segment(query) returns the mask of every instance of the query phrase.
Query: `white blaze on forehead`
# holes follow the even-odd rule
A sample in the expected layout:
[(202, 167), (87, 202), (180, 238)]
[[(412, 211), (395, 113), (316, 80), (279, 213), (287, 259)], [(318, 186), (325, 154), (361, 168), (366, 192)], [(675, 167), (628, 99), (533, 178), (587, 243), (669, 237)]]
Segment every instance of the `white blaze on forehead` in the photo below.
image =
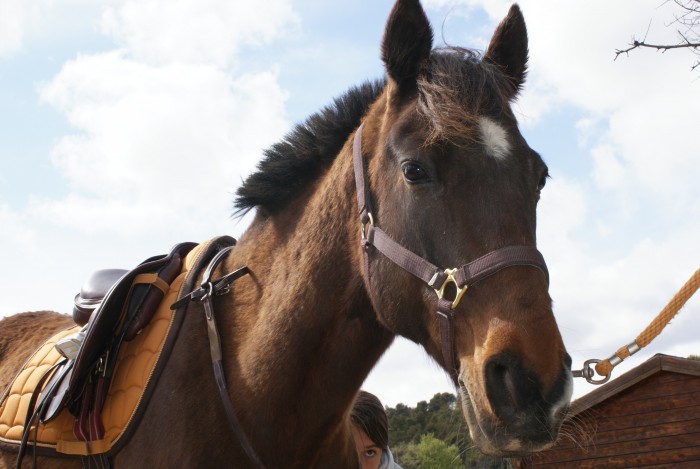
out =
[(510, 143), (506, 131), (501, 125), (486, 117), (480, 117), (479, 123), (482, 141), (488, 154), (499, 160), (504, 160), (508, 155), (510, 151)]

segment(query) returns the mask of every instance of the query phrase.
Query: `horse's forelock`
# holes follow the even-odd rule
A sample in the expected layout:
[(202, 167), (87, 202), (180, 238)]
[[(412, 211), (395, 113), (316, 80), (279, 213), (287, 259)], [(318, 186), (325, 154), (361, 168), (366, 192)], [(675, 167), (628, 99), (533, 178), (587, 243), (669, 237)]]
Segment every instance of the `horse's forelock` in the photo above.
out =
[(479, 54), (473, 50), (454, 47), (433, 50), (430, 62), (430, 67), (419, 77), (417, 109), (420, 116), (426, 123), (429, 130), (425, 145), (443, 141), (455, 143), (478, 143), (480, 139), (480, 129), (479, 122), (482, 117), (489, 117), (497, 120), (510, 115), (509, 100), (513, 93), (512, 85), (497, 66), (482, 60)]

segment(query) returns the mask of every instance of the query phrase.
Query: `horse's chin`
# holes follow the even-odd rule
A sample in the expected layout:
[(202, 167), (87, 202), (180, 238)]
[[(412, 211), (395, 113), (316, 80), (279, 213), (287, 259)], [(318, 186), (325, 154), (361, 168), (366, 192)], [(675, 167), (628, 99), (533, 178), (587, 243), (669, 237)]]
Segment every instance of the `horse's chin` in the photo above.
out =
[(555, 443), (559, 428), (552, 432), (552, 438), (547, 441), (524, 441), (515, 435), (510, 435), (504, 427), (492, 416), (485, 412), (478, 412), (474, 405), (474, 401), (467, 386), (460, 380), (459, 385), (459, 392), (461, 400), (462, 411), (468, 426), (471, 439), (478, 449), (486, 455), (497, 457), (520, 457), (548, 449)]

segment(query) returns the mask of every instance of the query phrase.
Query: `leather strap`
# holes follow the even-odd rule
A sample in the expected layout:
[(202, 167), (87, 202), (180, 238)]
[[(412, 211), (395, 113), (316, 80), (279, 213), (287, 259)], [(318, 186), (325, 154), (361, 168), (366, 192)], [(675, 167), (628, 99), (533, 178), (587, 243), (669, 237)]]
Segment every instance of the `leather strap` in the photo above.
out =
[(438, 307), (437, 312), (439, 324), (441, 346), (441, 350), (446, 367), (452, 378), (456, 381), (458, 377), (458, 371), (455, 360), (454, 333), (454, 320), (455, 310), (451, 308), (451, 301), (441, 297), (438, 301)]
[(367, 219), (363, 218), (373, 209), (367, 204), (372, 203), (368, 189), (369, 186), (362, 156), (361, 139), (363, 125), (362, 123), (355, 134), (353, 144), (353, 164), (356, 186), (356, 192), (358, 203), (358, 210), (363, 224), (367, 223)]
[[(421, 280), (429, 286), (437, 291), (448, 281), (453, 281), (458, 290), (464, 290), (505, 268), (515, 266), (527, 266), (534, 267), (542, 271), (549, 283), (549, 275), (543, 256), (534, 246), (506, 246), (488, 253), (454, 270), (451, 278), (448, 274), (448, 269), (443, 270), (394, 241), (391, 237), (378, 227), (372, 213), (371, 196), (362, 151), (362, 133), (363, 125), (360, 125), (355, 134), (353, 142), (353, 159), (359, 214), (362, 227), (362, 238), (361, 243), (364, 253), (364, 275), (371, 298), (373, 296), (369, 269), (370, 247), (373, 247), (394, 263)], [(458, 373), (455, 356), (454, 335), (454, 321), (456, 303), (438, 295), (437, 310), (439, 321), (441, 347), (445, 366), (452, 377), (456, 380)], [(459, 297), (454, 301), (459, 302)]]
[(459, 268), (455, 274), (455, 279), (459, 285), (473, 285), (505, 268), (513, 266), (530, 266), (540, 269), (545, 275), (547, 283), (549, 283), (549, 274), (543, 257), (541, 253), (533, 247), (523, 246), (509, 246), (491, 252)]
[(202, 302), (205, 312), (210, 351), (214, 375), (222, 404), (230, 427), (251, 462), (258, 468), (265, 468), (242, 429), (233, 407), (228, 389), (224, 370), (220, 334), (218, 330), (212, 299), (215, 296), (228, 293), (232, 282), (250, 272), (247, 267), (240, 268), (216, 280), (212, 279), (213, 272), (233, 248), (235, 246), (228, 246), (220, 251), (212, 258), (203, 275), (203, 279), (200, 287), (182, 298), (172, 305), (170, 309), (175, 309), (191, 301), (197, 301)]
[(104, 454), (97, 454), (99, 455), (85, 456), (81, 457), (82, 465), (82, 469), (111, 469), (111, 464), (108, 457)]
[(25, 424), (19, 449), (16, 464), (16, 469), (20, 469), (22, 465), (22, 461), (26, 453), (30, 433), (34, 430), (33, 457), (33, 467), (36, 467), (36, 454), (39, 420), (39, 416), (41, 412), (41, 406), (36, 406), (44, 385), (57, 369), (61, 367), (68, 359), (63, 359), (49, 368), (39, 380), (32, 393), (27, 408), (27, 412), (24, 420)]
[(375, 225), (371, 225), (366, 228), (367, 235), (363, 242), (364, 245), (371, 245), (396, 264), (434, 288), (442, 284), (444, 280), (443, 271), (431, 263), (405, 248), (397, 243), (382, 230)]
[[(250, 273), (249, 268), (244, 266), (228, 274), (214, 282), (214, 291), (221, 295), (226, 293), (225, 289), (234, 281), (239, 278)], [(201, 301), (204, 296), (208, 293), (207, 289), (200, 287), (181, 298), (170, 307), (174, 310), (184, 305), (193, 300)]]

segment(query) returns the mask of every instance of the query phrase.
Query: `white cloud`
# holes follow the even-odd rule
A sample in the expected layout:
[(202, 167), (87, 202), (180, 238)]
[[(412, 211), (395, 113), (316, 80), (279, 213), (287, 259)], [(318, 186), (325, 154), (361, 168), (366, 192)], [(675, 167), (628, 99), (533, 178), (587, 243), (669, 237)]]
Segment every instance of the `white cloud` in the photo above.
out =
[(398, 403), (412, 405), (421, 400), (429, 400), (435, 394), (441, 392), (456, 392), (449, 377), (425, 351), (422, 347), (406, 339), (400, 337), (395, 340), (390, 349), (380, 360), (374, 370), (363, 384), (362, 388), (379, 396), (385, 405), (394, 406)]
[(479, 6), (480, 3), (479, 0), (423, 0), (422, 3), (425, 8), (433, 8), (437, 9), (447, 7), (452, 7), (462, 5), (473, 7)]
[(51, 2), (51, 0), (42, 0), (31, 2), (24, 0), (4, 0), (0, 2), (0, 58), (10, 56), (19, 51), (22, 47), (27, 34), (35, 29), (41, 17), (43, 11)]
[(587, 255), (582, 250), (576, 236), (585, 225), (585, 221), (589, 215), (590, 205), (586, 196), (586, 190), (581, 183), (568, 179), (562, 175), (554, 173), (543, 192), (538, 211), (538, 245), (546, 259), (551, 273), (551, 287), (555, 300), (562, 298), (567, 298), (578, 293), (579, 289), (577, 282), (571, 282), (567, 280), (578, 277), (582, 269), (588, 269)]
[(94, 32), (94, 23), (104, 5), (113, 0), (1, 0), (0, 5), (0, 58), (10, 58), (31, 45), (50, 38), (53, 45), (67, 38), (73, 38), (80, 33), (89, 33)]
[(579, 146), (584, 147), (588, 146), (591, 140), (595, 139), (598, 128), (600, 124), (600, 119), (596, 119), (591, 117), (587, 117), (578, 120), (575, 124), (575, 128), (577, 132), (578, 142)]
[[(657, 0), (635, 1), (633, 9), (630, 2), (612, 2), (598, 1), (562, 3), (551, 1), (522, 1), (521, 5), (528, 28), (530, 51), (530, 67), (533, 77), (540, 78), (553, 85), (559, 98), (580, 108), (596, 113), (602, 113), (649, 95), (649, 84), (659, 85), (667, 76), (668, 67), (675, 68), (682, 59), (682, 55), (664, 57), (664, 67), (649, 67), (643, 56), (634, 55), (628, 60), (623, 57), (614, 62), (614, 51), (628, 43), (632, 34), (644, 31), (652, 15), (660, 22), (668, 13), (668, 8), (659, 9)], [(487, 2), (486, 8), (496, 21), (507, 12), (507, 7), (497, 8), (498, 2)], [(660, 31), (663, 37), (668, 37), (668, 31)]]
[[(218, 2), (219, 7), (200, 2), (179, 2), (171, 8), (161, 8), (160, 2), (128, 2), (107, 11), (108, 32), (118, 35), (127, 47), (98, 54), (82, 55), (66, 63), (55, 77), (41, 88), (41, 98), (63, 113), (77, 133), (63, 137), (53, 150), (52, 161), (67, 179), (71, 193), (63, 200), (33, 199), (30, 209), (37, 219), (89, 232), (114, 230), (124, 233), (148, 231), (185, 216), (192, 222), (212, 223), (227, 219), (231, 210), (231, 190), (252, 168), (264, 150), (289, 127), (283, 112), (287, 93), (278, 85), (276, 69), (237, 74), (224, 66), (237, 48), (253, 39), (267, 41), (283, 34), (284, 26), (298, 20), (285, 0), (266, 3), (268, 8), (251, 8), (246, 2)], [(247, 26), (241, 31), (230, 34), (243, 19)], [(161, 32), (165, 40), (158, 43)], [(156, 13), (164, 11), (165, 19)]]
[(24, 251), (32, 250), (35, 246), (37, 235), (28, 224), (23, 216), (13, 211), (8, 205), (0, 203), (0, 225), (2, 228), (0, 231), (0, 244), (4, 246), (14, 246), (14, 248)]
[(0, 3), (0, 57), (12, 54), (21, 47), (23, 33), (24, 19), (24, 11), (22, 11), (22, 5), (26, 3), (19, 0), (7, 0)]
[(625, 175), (625, 168), (615, 153), (615, 148), (609, 145), (602, 144), (592, 149), (591, 153), (594, 163), (594, 177), (599, 186), (603, 189), (613, 189), (617, 187), (624, 181)]
[(290, 0), (266, 0), (262, 2), (204, 0), (196, 1), (182, 0), (178, 1), (160, 0), (137, 1), (129, 0), (116, 7), (108, 8), (103, 15), (102, 22), (103, 30), (126, 46), (137, 60), (153, 64), (180, 62), (226, 66), (241, 46), (267, 43), (298, 25), (298, 18), (292, 7)]
[[(50, 159), (57, 172), (53, 178), (66, 180), (65, 187), (28, 196), (21, 208), (0, 207), (1, 237), (15, 247), (7, 256), (10, 265), (37, 265), (53, 271), (51, 284), (38, 295), (5, 296), (0, 303), (0, 314), (31, 308), (52, 307), (67, 313), (72, 295), (89, 271), (108, 266), (127, 268), (179, 241), (202, 241), (220, 233), (238, 234), (250, 219), (237, 223), (230, 219), (234, 189), (260, 158), (262, 151), (290, 127), (285, 116), (286, 91), (279, 85), (277, 68), (238, 71), (234, 64), (240, 48), (281, 39), (299, 22), (288, 0), (274, 0), (254, 6), (242, 1), (212, 3), (185, 0), (165, 5), (161, 2), (121, 2), (105, 10), (105, 32), (116, 35), (122, 47), (97, 53), (79, 55), (63, 64), (59, 72), (39, 88), (40, 99), (64, 115), (73, 130), (56, 141)], [(25, 292), (26, 278), (9, 278), (2, 282), (7, 291)], [(94, 13), (93, 6), (82, 5), (75, 14)], [(155, 39), (161, 34), (168, 40), (160, 43)]]
[[(595, 177), (606, 189), (616, 187), (620, 198), (633, 199), (632, 194), (645, 189), (666, 202), (680, 198), (687, 202), (697, 199), (698, 193), (694, 181), (700, 180), (700, 167), (697, 163), (697, 146), (691, 137), (696, 131), (696, 103), (700, 101), (700, 88), (694, 85), (695, 76), (688, 70), (693, 57), (683, 51), (675, 51), (663, 55), (639, 49), (614, 61), (614, 50), (626, 46), (633, 34), (643, 35), (652, 19), (649, 39), (660, 42), (677, 40), (675, 30), (663, 26), (671, 21), (675, 5), (671, 2), (660, 6), (658, 1), (631, 2), (575, 2), (527, 1), (521, 2), (529, 30), (531, 58), (530, 63), (532, 86), (528, 85), (521, 106), (525, 115), (537, 117), (562, 106), (573, 106), (584, 113), (586, 119), (596, 122), (597, 138), (581, 127), (582, 143), (590, 145), (591, 156), (595, 162)], [(499, 9), (494, 2), (485, 2), (484, 6), (497, 19), (505, 13), (506, 7)]]
[(697, 110), (694, 103), (700, 102), (700, 89), (696, 86), (673, 87), (638, 101), (627, 103), (613, 114), (610, 119), (610, 140), (619, 150), (621, 156), (633, 171), (633, 182), (652, 192), (666, 202), (679, 197), (689, 199), (697, 200), (698, 192), (697, 182), (700, 178), (699, 152), (697, 142), (693, 137), (697, 132)]

